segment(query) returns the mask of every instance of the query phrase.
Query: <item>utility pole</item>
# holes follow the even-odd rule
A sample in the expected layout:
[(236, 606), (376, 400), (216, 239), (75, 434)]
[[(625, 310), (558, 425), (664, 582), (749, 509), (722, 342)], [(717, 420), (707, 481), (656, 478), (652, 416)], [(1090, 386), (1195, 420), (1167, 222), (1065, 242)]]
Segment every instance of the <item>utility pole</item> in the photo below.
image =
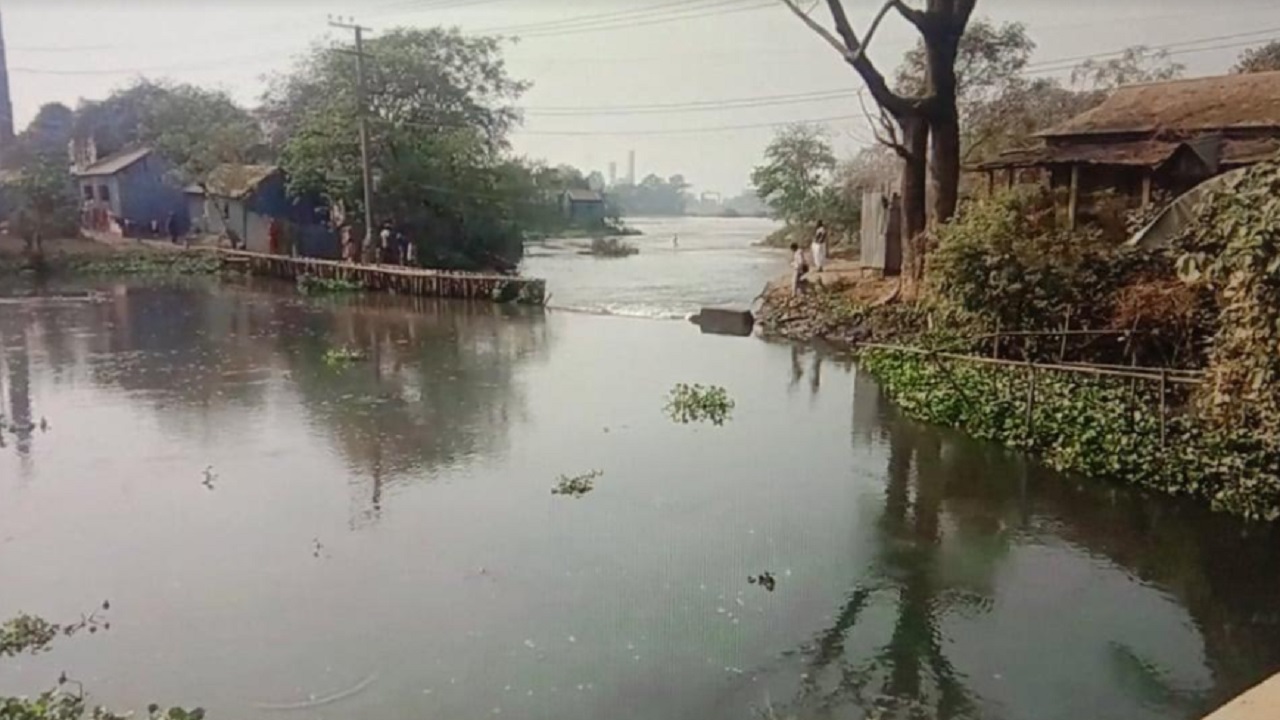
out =
[(331, 18), (329, 23), (331, 27), (354, 31), (357, 84), (357, 109), (362, 170), (363, 191), (365, 210), (365, 248), (376, 242), (374, 235), (373, 186), (369, 152), (369, 139), (364, 68), (364, 61), (368, 56), (364, 53), (363, 42), (363, 32), (369, 29), (354, 23), (352, 17), (344, 21), (340, 18)]

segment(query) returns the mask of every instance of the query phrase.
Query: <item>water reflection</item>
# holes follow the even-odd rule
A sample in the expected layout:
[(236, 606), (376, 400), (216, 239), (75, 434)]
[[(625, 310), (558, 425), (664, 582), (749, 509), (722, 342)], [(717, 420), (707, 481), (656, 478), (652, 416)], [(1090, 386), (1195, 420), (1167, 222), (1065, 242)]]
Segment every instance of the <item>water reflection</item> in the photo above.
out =
[[(18, 451), (29, 466), (35, 419), (31, 405), (31, 353), (37, 352), (55, 380), (79, 372), (100, 388), (113, 390), (148, 405), (175, 440), (243, 431), (244, 410), (263, 411), (273, 393), (292, 393), (301, 401), (313, 426), (343, 455), (352, 473), (355, 524), (377, 519), (389, 485), (430, 475), (432, 470), (502, 453), (509, 424), (526, 416), (522, 391), (515, 380), (523, 363), (544, 356), (548, 334), (537, 310), (381, 296), (306, 299), (276, 284), (218, 288), (197, 282), (148, 286), (115, 285), (75, 299), (32, 301), (0, 317), (2, 388)], [(326, 351), (344, 346), (362, 350), (369, 361), (335, 369), (324, 361)]]
[[(1273, 606), (1280, 593), (1280, 577), (1255, 570), (1275, 566), (1279, 556), (1274, 529), (1246, 526), (1197, 508), (1081, 480), (1062, 481), (1015, 454), (906, 421), (879, 390), (860, 377), (854, 405), (853, 442), (859, 448), (873, 435), (887, 448), (884, 491), (877, 516), (872, 560), (857, 576), (833, 622), (801, 647), (802, 668), (789, 711), (803, 717), (842, 717), (850, 711), (877, 718), (923, 718), (1030, 717), (1019, 693), (1002, 686), (1002, 675), (977, 672), (972, 650), (957, 653), (973, 635), (972, 624), (1010, 633), (1011, 607), (1052, 585), (1054, 573), (1070, 569), (1062, 562), (1082, 560), (1115, 569), (1172, 598), (1189, 615), (1190, 625), (1168, 627), (1176, 632), (1194, 631), (1202, 656), (1168, 651), (1138, 631), (1135, 641), (1108, 637), (1106, 627), (1066, 629), (1094, 647), (1092, 661), (1115, 695), (1105, 699), (1076, 698), (1095, 717), (1194, 718), (1265, 678), (1265, 669), (1280, 666), (1280, 615)], [(1039, 678), (1068, 677), (1073, 659), (1060, 648), (1027, 636), (1016, 655)], [(1040, 625), (1059, 628), (1096, 611), (1084, 597), (1064, 604), (1060, 616), (1037, 618)], [(1027, 556), (1047, 548), (1068, 557), (1040, 557), (1025, 586), (1013, 577)], [(1073, 717), (1069, 703), (1040, 717)], [(1101, 592), (1106, 603), (1123, 603), (1122, 595)]]

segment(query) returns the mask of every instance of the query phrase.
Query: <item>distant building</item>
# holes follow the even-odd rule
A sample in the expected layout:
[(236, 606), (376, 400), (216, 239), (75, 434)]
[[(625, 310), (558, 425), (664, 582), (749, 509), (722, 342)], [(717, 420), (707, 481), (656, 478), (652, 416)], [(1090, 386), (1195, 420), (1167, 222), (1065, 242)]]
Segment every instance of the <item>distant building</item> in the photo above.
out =
[(1069, 212), (1073, 223), (1078, 206), (1096, 193), (1110, 190), (1134, 206), (1148, 206), (1157, 190), (1177, 196), (1217, 174), (1265, 160), (1280, 151), (1280, 71), (1133, 85), (1120, 88), (1100, 105), (1038, 135), (1038, 146), (1010, 151), (974, 168), (987, 174), (988, 187), (995, 188), (998, 172), (1007, 186), (1030, 179), (1068, 190)]
[(634, 186), (636, 185), (637, 176), (636, 159), (636, 151), (630, 150), (628, 158), (628, 171), (627, 180), (629, 185)]
[(292, 247), (300, 255), (315, 257), (337, 257), (339, 253), (336, 240), (327, 229), (321, 226), (315, 204), (290, 198), (287, 191), (287, 179), (281, 168), (271, 165), (223, 164), (211, 171), (203, 183), (190, 185), (185, 190), (189, 213), (199, 233), (211, 235), (232, 235), (250, 251), (266, 253), (270, 250), (269, 228), (273, 219), (280, 221), (285, 229), (287, 245), (278, 249), (288, 253)]
[(610, 161), (608, 168), (608, 182), (610, 188), (617, 184), (617, 161)]
[(605, 198), (601, 193), (593, 190), (577, 189), (571, 189), (563, 192), (560, 198), (561, 211), (570, 224), (577, 226), (594, 226), (603, 224), (606, 217)]
[(181, 229), (187, 228), (187, 213), (181, 190), (166, 180), (173, 166), (149, 148), (135, 148), (117, 153), (100, 160), (92, 160), (93, 153), (79, 155), (80, 160), (73, 169), (82, 203), (82, 224), (86, 229), (128, 236), (148, 235), (154, 222), (164, 229), (171, 214), (177, 215)]
[(10, 148), (15, 137), (15, 133), (7, 61), (2, 20), (0, 20), (0, 155), (2, 155)]

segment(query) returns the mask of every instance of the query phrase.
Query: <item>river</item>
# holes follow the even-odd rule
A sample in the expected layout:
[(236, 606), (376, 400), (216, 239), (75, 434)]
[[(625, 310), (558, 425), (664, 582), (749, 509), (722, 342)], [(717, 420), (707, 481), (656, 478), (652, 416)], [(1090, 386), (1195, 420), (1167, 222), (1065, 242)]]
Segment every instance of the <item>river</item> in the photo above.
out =
[(766, 284), (784, 274), (790, 261), (787, 252), (753, 246), (779, 226), (772, 220), (753, 218), (641, 218), (628, 220), (628, 224), (644, 234), (624, 239), (641, 252), (629, 258), (585, 257), (577, 253), (584, 241), (557, 241), (531, 247), (523, 265), (524, 272), (547, 280), (553, 308), (626, 316), (669, 319), (687, 317), (704, 307), (749, 306)]
[[(151, 702), (205, 706), (213, 718), (601, 718), (747, 720), (768, 707), (780, 718), (877, 717), (1134, 720), (1189, 719), (1280, 669), (1280, 542), (1275, 533), (1174, 501), (1054, 473), (1010, 451), (905, 420), (868, 377), (840, 359), (783, 344), (701, 335), (690, 323), (386, 297), (308, 299), (274, 283), (237, 285), (101, 282), (87, 296), (57, 292), (0, 301), (0, 412), (28, 429), (4, 432), (0, 466), (0, 618), (26, 611), (68, 622), (110, 600), (109, 631), (59, 639), (50, 654), (0, 660), (0, 694), (46, 690), (64, 670), (108, 707), (139, 710)], [(675, 424), (663, 414), (664, 396), (681, 381), (725, 385), (737, 406), (724, 427)], [(551, 495), (557, 476), (604, 472), (581, 500)], [(619, 273), (641, 253), (615, 267), (587, 257), (563, 261), (565, 275)], [(728, 283), (661, 304), (674, 309), (715, 296), (739, 302)], [(358, 346), (370, 359), (347, 366), (325, 362), (326, 351)], [(551, 291), (589, 306), (598, 300), (563, 281)], [(773, 256), (744, 246), (708, 262), (731, 266), (734, 257)], [(747, 579), (768, 571), (777, 579), (772, 592)], [(681, 247), (716, 242), (686, 230)]]

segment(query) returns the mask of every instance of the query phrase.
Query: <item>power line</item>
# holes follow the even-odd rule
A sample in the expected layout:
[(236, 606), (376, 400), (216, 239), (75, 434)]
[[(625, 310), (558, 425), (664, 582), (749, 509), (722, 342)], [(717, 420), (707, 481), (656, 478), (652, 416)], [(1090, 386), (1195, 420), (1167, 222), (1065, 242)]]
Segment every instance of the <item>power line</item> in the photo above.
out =
[(822, 90), (771, 96), (757, 96), (676, 103), (668, 103), (641, 105), (597, 106), (547, 106), (522, 108), (525, 112), (539, 115), (574, 114), (592, 113), (599, 114), (612, 114), (658, 112), (694, 111), (714, 109), (735, 109), (739, 107), (750, 107), (759, 104), (776, 104), (788, 102), (798, 102), (856, 96), (866, 91), (861, 88), (851, 90), (845, 89)]
[(527, 31), (542, 31), (569, 28), (606, 22), (615, 22), (622, 19), (657, 14), (669, 14), (674, 9), (698, 9), (697, 4), (710, 2), (712, 7), (736, 4), (744, 0), (677, 0), (629, 10), (600, 13), (573, 18), (477, 29), (474, 34), (517, 34)]
[[(708, 6), (702, 9), (711, 11), (658, 17), (641, 21), (620, 21), (613, 24), (604, 24), (587, 27), (519, 34), (520, 39), (534, 39), (615, 30), (623, 30), (695, 19), (748, 12), (777, 7), (775, 0), (767, 0), (750, 5), (726, 9), (711, 9), (718, 6)], [(741, 0), (731, 0), (727, 5), (735, 4)]]

